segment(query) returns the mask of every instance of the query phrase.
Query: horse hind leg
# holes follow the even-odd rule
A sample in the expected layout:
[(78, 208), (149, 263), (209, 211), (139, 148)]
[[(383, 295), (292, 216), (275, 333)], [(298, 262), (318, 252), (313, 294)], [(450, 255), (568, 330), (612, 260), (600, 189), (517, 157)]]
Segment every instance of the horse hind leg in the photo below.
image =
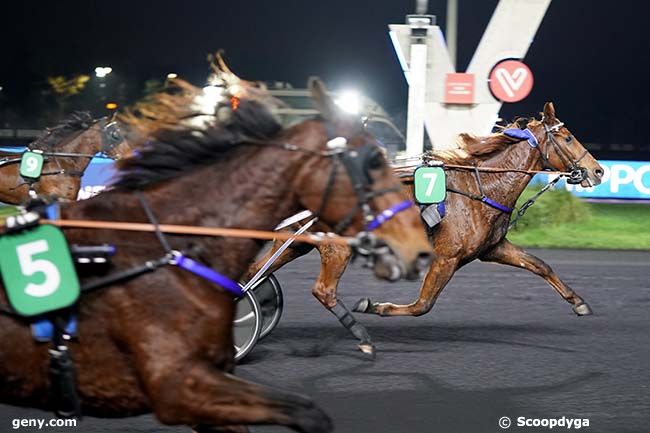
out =
[(590, 307), (578, 294), (559, 278), (549, 265), (539, 258), (525, 251), (521, 248), (511, 243), (506, 239), (504, 239), (480, 258), (483, 261), (494, 262), (525, 269), (541, 277), (563, 297), (571, 306), (576, 315), (580, 316), (584, 316), (593, 314)]

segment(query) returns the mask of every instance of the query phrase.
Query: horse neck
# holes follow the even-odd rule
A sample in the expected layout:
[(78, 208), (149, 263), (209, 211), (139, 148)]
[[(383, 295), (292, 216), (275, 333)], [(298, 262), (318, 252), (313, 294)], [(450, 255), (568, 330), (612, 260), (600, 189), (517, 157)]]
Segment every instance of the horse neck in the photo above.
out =
[[(271, 230), (282, 220), (300, 210), (292, 189), (294, 176), (306, 156), (269, 147), (250, 146), (235, 150), (229, 160), (208, 166), (157, 187), (145, 194), (159, 220), (164, 223), (214, 227), (226, 227)], [(232, 273), (232, 278), (239, 278), (263, 245), (259, 241), (248, 239), (221, 238), (192, 239), (194, 245), (199, 243), (208, 261), (219, 260), (217, 268)]]
[[(532, 178), (532, 175), (513, 171), (514, 172), (494, 173), (489, 173), (481, 172), (481, 180), (483, 184), (484, 190), (487, 196), (509, 207), (513, 207), (521, 194)], [(542, 167), (540, 156), (538, 150), (530, 147), (526, 141), (522, 141), (513, 144), (497, 154), (479, 164), (480, 167), (506, 169), (519, 170), (540, 170)]]
[[(80, 132), (73, 138), (64, 142), (54, 146), (50, 150), (54, 152), (88, 154), (93, 155), (101, 150), (102, 144), (102, 137), (95, 124), (88, 129)], [(90, 158), (84, 157), (58, 157), (59, 163), (65, 169), (70, 170), (85, 171), (90, 162)]]

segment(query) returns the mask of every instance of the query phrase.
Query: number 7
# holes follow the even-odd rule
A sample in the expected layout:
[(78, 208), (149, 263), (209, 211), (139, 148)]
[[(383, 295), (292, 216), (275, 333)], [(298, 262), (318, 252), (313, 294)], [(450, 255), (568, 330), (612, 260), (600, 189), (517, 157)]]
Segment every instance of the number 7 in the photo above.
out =
[(433, 189), (435, 185), (438, 175), (438, 174), (433, 172), (429, 173), (423, 173), (421, 178), (429, 180), (425, 193), (426, 196), (430, 196), (433, 192)]

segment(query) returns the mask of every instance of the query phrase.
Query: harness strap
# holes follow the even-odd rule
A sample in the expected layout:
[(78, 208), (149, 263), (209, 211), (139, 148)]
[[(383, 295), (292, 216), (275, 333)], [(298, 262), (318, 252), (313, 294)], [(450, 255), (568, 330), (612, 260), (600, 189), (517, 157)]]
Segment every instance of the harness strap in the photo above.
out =
[(447, 188), (447, 191), (457, 194), (462, 195), (476, 201), (479, 201), (487, 205), (505, 213), (512, 213), (513, 209), (499, 203), (485, 196), (480, 196), (472, 194), (457, 190), (453, 188)]
[(482, 184), (480, 176), (480, 173), (477, 166), (476, 165), (474, 171), (479, 191), (482, 197), (485, 197), (485, 195)]
[(7, 157), (0, 159), (0, 167), (2, 167), (2, 166), (21, 162), (22, 158), (10, 158)]
[(481, 200), (484, 203), (488, 205), (505, 213), (511, 213), (514, 209), (510, 208), (495, 201), (489, 198), (490, 197), (483, 196)]
[(169, 256), (165, 255), (164, 257), (154, 260), (148, 261), (141, 265), (135, 266), (129, 269), (95, 279), (85, 284), (81, 288), (82, 292), (90, 292), (116, 283), (133, 279), (143, 274), (154, 271), (163, 266), (169, 264)]
[(48, 172), (41, 173), (40, 177), (44, 176), (65, 175), (73, 177), (82, 177), (84, 174), (84, 172), (79, 170), (70, 170), (62, 169), (58, 171)]
[(213, 283), (218, 285), (234, 295), (240, 297), (245, 295), (238, 283), (213, 269), (201, 264), (194, 260), (187, 257), (181, 252), (172, 249), (160, 227), (159, 223), (146, 199), (141, 191), (136, 191), (135, 194), (142, 206), (148, 219), (154, 227), (155, 233), (159, 241), (167, 253), (165, 257), (167, 264), (173, 265), (190, 272)]
[(242, 289), (236, 282), (211, 268), (207, 267), (196, 261), (183, 255), (182, 253), (176, 253), (173, 258), (169, 263), (194, 274), (204, 279), (221, 286), (229, 292), (238, 297), (244, 296)]
[(482, 202), (489, 206), (498, 210), (505, 213), (511, 213), (514, 209), (504, 205), (490, 198), (485, 195), (480, 176), (479, 167), (475, 166), (474, 171), (480, 195), (476, 195), (460, 191), (453, 188), (447, 188), (447, 191), (461, 195), (465, 196), (473, 200)]
[(330, 194), (333, 189), (333, 186), (337, 175), (338, 167), (337, 163), (338, 159), (336, 158), (332, 158), (332, 165), (330, 173), (323, 196), (321, 202), (317, 211), (314, 215), (318, 219), (324, 211), (327, 205), (328, 199)]
[(370, 221), (366, 227), (366, 231), (371, 231), (376, 229), (380, 226), (394, 217), (399, 213), (411, 207), (414, 203), (410, 200), (406, 200), (396, 204), (376, 215), (372, 221)]
[(156, 236), (166, 252), (168, 253), (172, 251), (172, 249), (166, 238), (160, 229), (160, 226), (158, 221), (141, 191), (135, 191), (135, 194), (139, 201), (150, 223), (153, 225)]

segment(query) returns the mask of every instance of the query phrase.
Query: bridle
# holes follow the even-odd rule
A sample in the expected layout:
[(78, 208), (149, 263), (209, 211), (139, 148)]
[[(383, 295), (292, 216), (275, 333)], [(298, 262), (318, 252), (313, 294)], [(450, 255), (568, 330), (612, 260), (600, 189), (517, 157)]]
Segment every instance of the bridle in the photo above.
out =
[[(65, 176), (81, 178), (84, 174), (84, 170), (67, 169), (62, 166), (59, 158), (80, 159), (91, 159), (97, 156), (96, 154), (73, 152), (64, 152), (35, 149), (31, 149), (28, 147), (26, 151), (38, 152), (44, 156), (46, 162), (51, 161), (56, 164), (56, 170), (42, 172), (38, 178), (34, 179), (24, 179), (24, 182), (15, 187), (15, 189), (25, 185), (29, 185), (29, 192), (31, 196), (36, 196), (33, 187), (43, 176)], [(102, 146), (99, 151), (102, 158), (111, 159), (116, 158), (109, 156), (112, 151), (124, 141), (124, 137), (119, 128), (118, 123), (105, 117), (94, 121), (86, 126), (80, 133), (83, 133), (96, 125), (100, 126), (100, 133), (102, 142)], [(3, 165), (11, 163), (20, 163), (21, 157), (6, 161)], [(52, 133), (53, 130), (49, 130), (48, 134)]]
[[(589, 178), (587, 169), (578, 165), (588, 153), (588, 149), (576, 159), (557, 141), (556, 134), (564, 125), (561, 121), (549, 127), (543, 117), (541, 122), (544, 127), (544, 137), (540, 140), (530, 128), (521, 129), (517, 128), (508, 129), (503, 131), (506, 136), (527, 142), (531, 149), (537, 149), (542, 163), (542, 170), (552, 170), (557, 172), (561, 175), (552, 180), (538, 193), (526, 202), (517, 212), (517, 216), (511, 225), (531, 206), (540, 195), (559, 181), (562, 175), (567, 178), (567, 183), (578, 184)], [(473, 200), (480, 201), (504, 213), (511, 213), (516, 210), (489, 198), (484, 192), (481, 181), (480, 172), (517, 172), (526, 174), (531, 176), (543, 172), (536, 170), (482, 168), (477, 166), (453, 165), (446, 165), (446, 167), (454, 169), (472, 170), (475, 175), (480, 194), (476, 195), (448, 187), (447, 191), (468, 197)], [(566, 171), (559, 170), (552, 165), (549, 159), (551, 146), (555, 149), (555, 153), (566, 167)], [(546, 145), (544, 152), (541, 148), (541, 141)], [(566, 140), (570, 142), (572, 138)]]
[[(578, 184), (587, 179), (588, 174), (587, 169), (579, 165), (580, 162), (589, 152), (585, 149), (581, 156), (576, 159), (559, 143), (556, 137), (556, 133), (564, 126), (564, 122), (559, 122), (552, 126), (547, 125), (543, 117), (541, 123), (544, 127), (546, 147), (546, 152), (542, 151), (536, 138), (533, 145), (530, 138), (528, 141), (531, 146), (538, 149), (543, 165), (544, 169), (558, 170), (549, 162), (549, 157), (550, 147), (553, 146), (556, 154), (563, 164), (565, 165), (566, 169), (570, 174), (567, 179), (567, 183), (572, 184)], [(534, 137), (534, 134), (530, 134)]]
[(398, 214), (413, 206), (413, 202), (409, 200), (402, 201), (376, 214), (371, 210), (370, 201), (379, 196), (392, 192), (397, 192), (401, 190), (400, 184), (392, 188), (378, 189), (372, 189), (373, 181), (370, 173), (373, 159), (382, 154), (379, 148), (367, 142), (358, 148), (352, 148), (348, 146), (348, 138), (335, 134), (331, 123), (325, 122), (328, 135), (327, 152), (323, 155), (332, 158), (332, 165), (320, 205), (314, 216), (319, 217), (327, 207), (340, 165), (343, 166), (352, 186), (356, 199), (356, 203), (334, 228), (334, 233), (340, 234), (349, 228), (358, 212), (362, 211), (365, 224), (364, 232), (370, 232), (378, 228)]

